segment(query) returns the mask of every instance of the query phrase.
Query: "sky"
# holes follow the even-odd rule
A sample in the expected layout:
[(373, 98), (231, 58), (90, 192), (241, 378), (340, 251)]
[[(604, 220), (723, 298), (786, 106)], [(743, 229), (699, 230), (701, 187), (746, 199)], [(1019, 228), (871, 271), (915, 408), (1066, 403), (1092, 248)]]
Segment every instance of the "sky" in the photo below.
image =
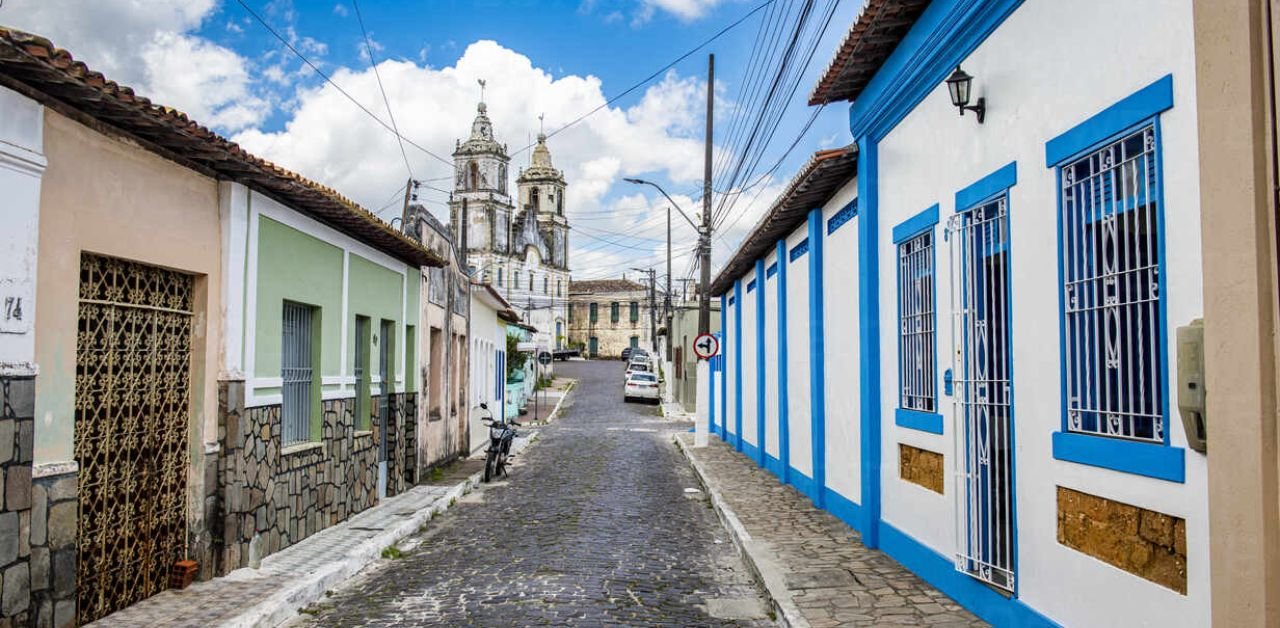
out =
[[(701, 205), (708, 52), (716, 55), (713, 201), (719, 225), (713, 243), (713, 270), (723, 263), (812, 152), (849, 143), (847, 107), (833, 105), (816, 112), (804, 102), (861, 7), (862, 0), (420, 0), (174, 0), (2, 0), (0, 24), (44, 35), (96, 70), (157, 102), (180, 110), (256, 154), (338, 190), (390, 222), (398, 214), (407, 178), (426, 181), (417, 198), (446, 222), (455, 141), (467, 137), (485, 79), (485, 98), (496, 136), (512, 154), (512, 178), (529, 159), (529, 144), (543, 128), (554, 160), (568, 180), (566, 210), (571, 226), (570, 266), (575, 280), (635, 275), (632, 267), (665, 266), (667, 201), (654, 188), (627, 184), (626, 176), (656, 181), (696, 221)], [(747, 132), (767, 92), (761, 60), (783, 58), (793, 23), (813, 3), (793, 56), (793, 72), (774, 95), (777, 122), (758, 133), (759, 156), (745, 161), (735, 185), (733, 176)], [(689, 276), (696, 233), (677, 213), (673, 220), (673, 277)], [(748, 14), (742, 22), (666, 71), (658, 71)], [(411, 142), (401, 146), (390, 126)]]

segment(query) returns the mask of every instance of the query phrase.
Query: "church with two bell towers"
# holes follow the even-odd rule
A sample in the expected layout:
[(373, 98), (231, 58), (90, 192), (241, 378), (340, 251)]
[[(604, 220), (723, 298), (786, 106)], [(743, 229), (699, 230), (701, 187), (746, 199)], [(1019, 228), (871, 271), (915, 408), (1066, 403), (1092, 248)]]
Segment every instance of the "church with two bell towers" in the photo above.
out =
[(497, 142), (482, 96), (468, 139), (458, 141), (454, 152), (455, 182), (449, 205), (452, 231), (466, 243), (466, 256), (473, 278), (492, 285), (521, 315), (524, 322), (538, 329), (533, 339), (541, 348), (562, 348), (567, 336), (569, 272), (569, 226), (565, 214), (565, 181), (563, 172), (554, 167), (544, 134), (540, 132), (527, 165), (518, 172), (514, 202), (509, 190), (509, 157), (506, 146)]

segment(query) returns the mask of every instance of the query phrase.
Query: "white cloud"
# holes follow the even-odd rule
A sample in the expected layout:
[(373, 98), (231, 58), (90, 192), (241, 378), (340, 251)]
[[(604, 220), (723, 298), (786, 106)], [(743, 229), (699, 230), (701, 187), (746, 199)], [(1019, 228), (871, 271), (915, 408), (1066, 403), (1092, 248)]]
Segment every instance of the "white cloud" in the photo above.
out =
[(9, 26), (44, 35), (60, 46), (72, 51), (76, 58), (121, 84), (128, 85), (156, 101), (183, 110), (200, 122), (235, 131), (262, 121), (270, 111), (266, 100), (252, 95), (248, 61), (231, 50), (189, 34), (215, 11), (216, 0), (102, 0), (91, 2), (32, 0), (7, 0), (4, 17)]
[(638, 25), (647, 22), (659, 10), (671, 13), (679, 19), (686, 22), (695, 20), (704, 16), (721, 2), (721, 0), (642, 0), (641, 5), (633, 20), (633, 24)]
[(339, 3), (333, 7), (333, 13), (341, 17), (345, 17), (349, 15), (349, 12), (345, 4)]
[[(538, 134), (538, 115), (545, 113), (548, 132), (605, 103), (600, 79), (573, 75), (557, 78), (532, 64), (527, 57), (488, 40), (469, 45), (453, 67), (427, 68), (406, 60), (386, 60), (378, 66), (402, 134), (447, 160), (456, 140), (468, 135), (479, 93), (477, 79), (487, 80), (486, 99), (497, 137), (515, 154)], [(571, 215), (585, 208), (599, 211), (600, 202), (621, 177), (654, 172), (679, 185), (701, 181), (702, 138), (685, 136), (697, 124), (703, 84), (670, 73), (629, 109), (608, 107), (548, 139), (555, 164), (565, 170), (569, 185), (566, 208)], [(366, 206), (375, 206), (404, 181), (406, 173), (395, 138), (329, 85), (299, 90), (293, 117), (281, 132), (244, 131), (233, 138), (248, 149), (343, 191)], [(367, 68), (334, 70), (334, 81), (372, 111), (388, 121), (373, 72)], [(407, 146), (413, 170), (420, 180), (450, 175), (451, 167)], [(530, 156), (526, 150), (513, 155), (512, 179)], [(423, 191), (424, 198), (443, 199), (443, 194)]]

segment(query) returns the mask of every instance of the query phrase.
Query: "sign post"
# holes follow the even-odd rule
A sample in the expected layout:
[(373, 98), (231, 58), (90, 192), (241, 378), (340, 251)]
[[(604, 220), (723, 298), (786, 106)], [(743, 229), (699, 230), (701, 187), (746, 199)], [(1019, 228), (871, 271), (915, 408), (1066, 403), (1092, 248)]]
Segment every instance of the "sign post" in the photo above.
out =
[(709, 360), (719, 354), (719, 339), (715, 335), (704, 333), (696, 337), (693, 342), (693, 351), (699, 359), (696, 366), (696, 375), (698, 384), (696, 390), (695, 447), (706, 447), (709, 441), (709, 416), (710, 404), (714, 402), (714, 388), (712, 384), (712, 371)]

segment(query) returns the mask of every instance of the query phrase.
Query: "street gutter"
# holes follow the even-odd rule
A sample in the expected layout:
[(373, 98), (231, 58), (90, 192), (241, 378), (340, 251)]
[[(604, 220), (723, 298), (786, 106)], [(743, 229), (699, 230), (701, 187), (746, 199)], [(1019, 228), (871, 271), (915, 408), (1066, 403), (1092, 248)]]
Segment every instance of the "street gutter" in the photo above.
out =
[(707, 493), (716, 512), (733, 541), (745, 563), (761, 586), (780, 623), (791, 628), (809, 628), (810, 624), (802, 615), (790, 591), (787, 587), (781, 570), (776, 564), (773, 553), (764, 542), (753, 539), (722, 495), (719, 485), (691, 453), (684, 434), (677, 434), (672, 438), (682, 453), (689, 462)]

